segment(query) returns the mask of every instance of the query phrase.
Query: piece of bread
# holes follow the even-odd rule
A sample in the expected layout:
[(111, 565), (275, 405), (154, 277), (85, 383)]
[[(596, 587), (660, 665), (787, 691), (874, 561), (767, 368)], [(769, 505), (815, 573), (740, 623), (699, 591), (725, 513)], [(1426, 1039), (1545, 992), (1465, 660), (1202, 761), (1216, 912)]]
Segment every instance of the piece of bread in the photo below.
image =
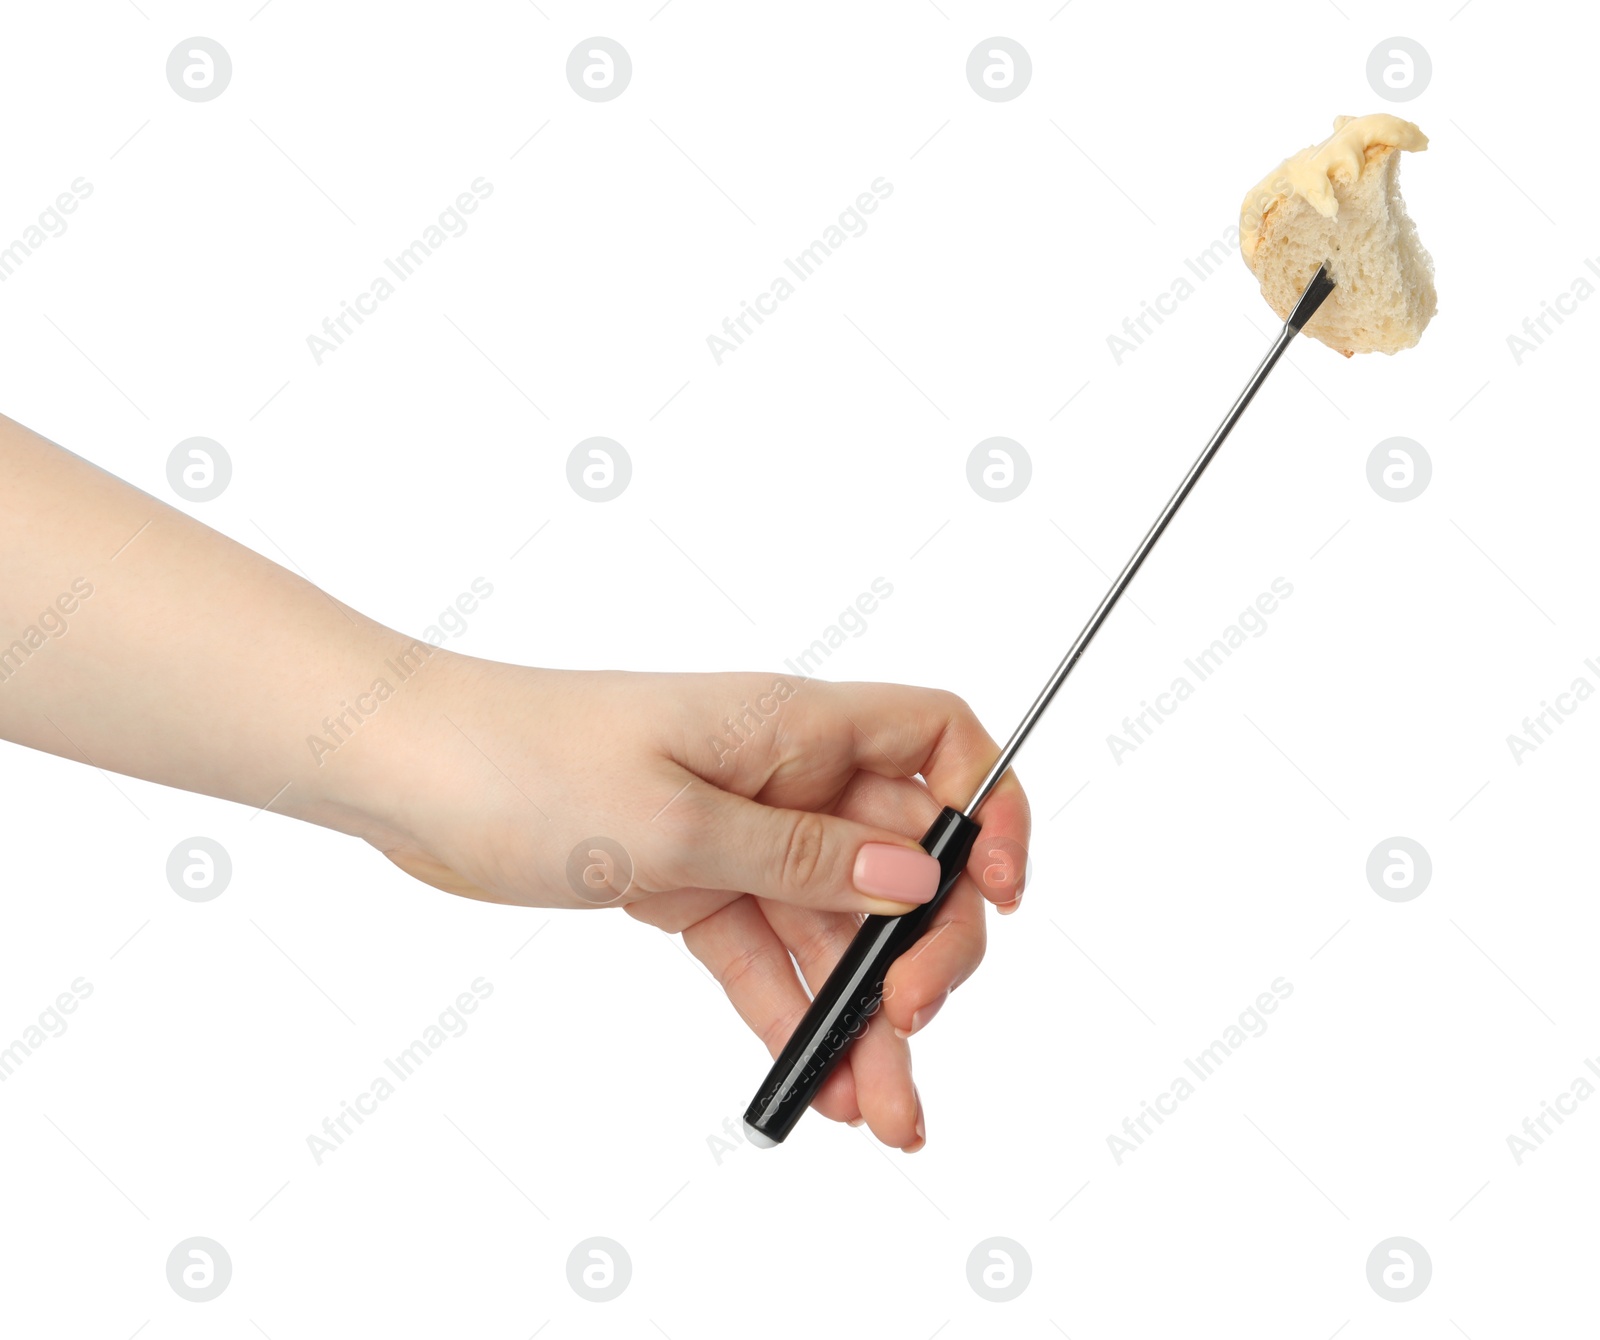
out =
[(1328, 261), (1337, 287), (1303, 331), (1349, 357), (1356, 352), (1395, 352), (1415, 345), (1437, 309), (1432, 263), (1401, 200), (1397, 178), (1400, 150), (1422, 151), (1429, 141), (1416, 125), (1385, 113), (1354, 118), (1337, 117), (1333, 136), (1286, 159), (1245, 197), (1240, 215), (1240, 246), (1244, 259), (1260, 282), (1261, 293), (1281, 320), (1286, 318), (1319, 265)]

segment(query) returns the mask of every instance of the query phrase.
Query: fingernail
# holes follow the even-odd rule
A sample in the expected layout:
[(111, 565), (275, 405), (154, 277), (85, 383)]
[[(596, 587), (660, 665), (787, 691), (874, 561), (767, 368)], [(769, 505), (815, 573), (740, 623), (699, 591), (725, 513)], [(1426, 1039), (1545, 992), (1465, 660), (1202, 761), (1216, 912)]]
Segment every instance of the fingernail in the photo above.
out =
[(999, 915), (1010, 915), (1016, 912), (1020, 906), (1023, 894), (1019, 892), (1015, 899), (1008, 903), (998, 906)]
[(847, 1125), (854, 1127), (859, 1127), (865, 1123), (865, 1119), (863, 1115), (858, 1117), (847, 1122)]
[(909, 1030), (894, 1029), (896, 1036), (904, 1040), (921, 1030), (938, 1012), (948, 998), (948, 991), (932, 1004), (923, 1007), (914, 1012)]
[(948, 998), (948, 991), (934, 1002), (916, 1011), (913, 1017), (911, 1032), (915, 1033), (922, 1029), (939, 1011)]
[(855, 888), (863, 894), (902, 903), (921, 904), (928, 902), (937, 892), (940, 876), (939, 862), (923, 850), (883, 843), (866, 843), (860, 849), (854, 865), (852, 878)]
[(924, 1115), (919, 1092), (914, 1085), (913, 1088), (917, 1106), (917, 1116), (915, 1124), (915, 1140), (903, 1148), (903, 1152), (914, 1153), (920, 1150), (926, 1144), (926, 1135)]

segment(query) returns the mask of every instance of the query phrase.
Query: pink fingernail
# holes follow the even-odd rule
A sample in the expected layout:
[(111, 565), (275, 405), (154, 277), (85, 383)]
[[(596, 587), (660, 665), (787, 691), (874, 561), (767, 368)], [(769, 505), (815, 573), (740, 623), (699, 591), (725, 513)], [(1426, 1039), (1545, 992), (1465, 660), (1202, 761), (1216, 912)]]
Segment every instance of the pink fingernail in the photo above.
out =
[(914, 1153), (920, 1150), (926, 1143), (925, 1119), (919, 1093), (913, 1085), (917, 1108), (917, 1116), (915, 1124), (915, 1139), (909, 1144), (903, 1147), (903, 1152)]
[(939, 862), (923, 850), (882, 843), (866, 843), (860, 849), (854, 865), (852, 879), (856, 889), (864, 894), (904, 903), (921, 904), (930, 901), (937, 891), (940, 877)]
[(910, 1031), (914, 1034), (923, 1028), (938, 1012), (948, 998), (948, 992), (933, 1003), (920, 1009), (914, 1013)]
[(903, 1041), (922, 1029), (938, 1012), (948, 998), (948, 991), (931, 1005), (920, 1008), (914, 1012), (909, 1029), (894, 1028), (894, 1034)]

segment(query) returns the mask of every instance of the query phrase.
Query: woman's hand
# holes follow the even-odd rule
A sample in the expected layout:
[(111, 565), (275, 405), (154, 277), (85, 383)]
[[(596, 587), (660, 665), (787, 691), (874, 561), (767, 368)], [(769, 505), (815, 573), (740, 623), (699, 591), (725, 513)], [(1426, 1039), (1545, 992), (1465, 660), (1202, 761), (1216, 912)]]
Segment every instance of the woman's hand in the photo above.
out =
[[(882, 684), (837, 684), (766, 674), (675, 675), (544, 671), (468, 658), (412, 640), (342, 604), (299, 576), (0, 416), (0, 628), (23, 630), (0, 659), (0, 737), (114, 771), (303, 819), (367, 839), (412, 875), (457, 894), (522, 905), (618, 907), (684, 939), (724, 987), (740, 1014), (775, 1055), (809, 1003), (805, 986), (819, 987), (866, 912), (900, 913), (934, 894), (938, 866), (916, 844), (943, 804), (964, 805), (997, 755), (996, 745), (958, 698), (939, 691)], [(814, 1104), (839, 1120), (865, 1119), (882, 1141), (919, 1149), (922, 1118), (905, 1041), (976, 967), (984, 948), (984, 897), (1007, 908), (1019, 897), (1029, 812), (1019, 784), (1008, 774), (985, 803), (970, 871), (991, 871), (983, 889), (970, 872), (951, 892), (926, 937), (891, 968), (883, 1006)]]
[[(965, 805), (999, 751), (962, 699), (942, 691), (889, 684), (833, 683), (771, 673), (649, 674), (537, 670), (433, 652), (402, 723), (371, 742), (386, 754), (380, 774), (406, 779), (362, 833), (407, 873), (452, 893), (506, 903), (568, 907), (617, 907), (670, 933), (680, 933), (774, 1057), (868, 912), (898, 915), (933, 896), (939, 867), (916, 843), (944, 804)], [(1010, 912), (1018, 905), (1030, 813), (1020, 785), (1009, 772), (981, 809), (983, 831), (970, 864), (923, 939), (890, 969), (883, 1006), (819, 1093), (814, 1107), (834, 1119), (867, 1124), (883, 1142), (912, 1151), (923, 1145), (925, 1126), (906, 1042), (976, 967), (985, 949), (985, 899)]]

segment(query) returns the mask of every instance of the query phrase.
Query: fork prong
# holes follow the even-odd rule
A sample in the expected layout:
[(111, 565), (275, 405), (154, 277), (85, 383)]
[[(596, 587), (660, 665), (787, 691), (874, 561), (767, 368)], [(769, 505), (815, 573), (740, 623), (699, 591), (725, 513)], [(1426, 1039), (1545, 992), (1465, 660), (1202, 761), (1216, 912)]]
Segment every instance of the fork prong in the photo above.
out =
[(1330, 277), (1328, 263), (1324, 262), (1313, 276), (1301, 296), (1286, 323), (1291, 330), (1298, 334), (1334, 289), (1335, 281)]

